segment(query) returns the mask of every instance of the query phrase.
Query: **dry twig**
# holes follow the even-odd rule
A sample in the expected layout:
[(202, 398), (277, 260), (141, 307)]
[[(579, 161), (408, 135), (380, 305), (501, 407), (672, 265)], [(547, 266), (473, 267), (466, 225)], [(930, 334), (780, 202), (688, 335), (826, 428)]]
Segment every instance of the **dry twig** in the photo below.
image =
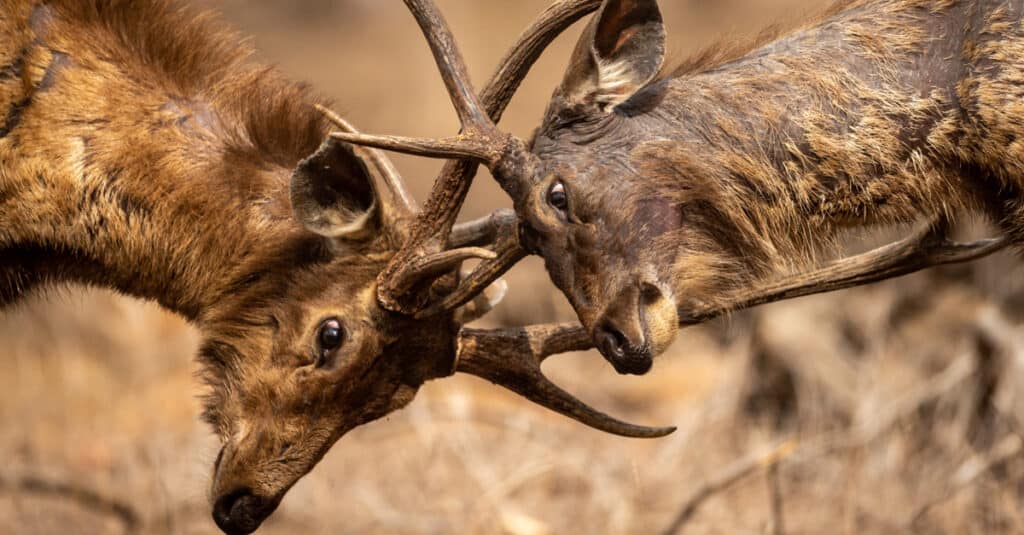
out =
[(920, 505), (910, 517), (906, 524), (908, 530), (918, 525), (933, 508), (953, 498), (960, 492), (975, 483), (980, 477), (999, 465), (1020, 454), (1024, 448), (1024, 443), (1019, 436), (1014, 434), (1005, 438), (983, 456), (973, 456), (962, 464), (952, 477), (949, 486), (943, 494)]
[[(902, 396), (889, 406), (889, 410), (880, 414), (874, 414), (870, 421), (862, 420), (851, 429), (838, 433), (831, 433), (797, 445), (796, 441), (788, 441), (771, 449), (767, 454), (763, 452), (745, 457), (732, 463), (695, 490), (683, 504), (671, 525), (663, 531), (663, 535), (678, 535), (706, 500), (715, 494), (724, 490), (762, 467), (770, 469), (786, 461), (798, 462), (837, 451), (865, 445), (882, 435), (900, 421), (959, 385), (973, 374), (976, 368), (974, 359), (958, 358), (928, 382)], [(776, 534), (783, 533), (781, 506), (781, 495), (776, 496), (777, 488), (772, 490), (774, 530)]]
[(663, 531), (663, 535), (674, 535), (680, 533), (687, 523), (707, 499), (731, 486), (759, 469), (773, 466), (788, 457), (795, 451), (797, 446), (795, 441), (786, 441), (772, 448), (767, 452), (762, 452), (742, 458), (734, 462), (713, 476), (692, 492), (689, 497), (683, 504), (675, 519), (670, 526)]
[(766, 476), (772, 516), (771, 521), (771, 527), (773, 535), (784, 535), (785, 533), (783, 496), (781, 486), (781, 481), (778, 463), (773, 463), (767, 467)]
[(125, 529), (125, 533), (137, 533), (141, 524), (140, 516), (132, 506), (115, 498), (103, 495), (92, 489), (87, 488), (68, 482), (47, 480), (37, 476), (26, 475), (17, 477), (0, 477), (0, 491), (41, 495), (60, 498), (74, 503), (82, 507), (104, 515), (112, 516), (120, 520)]

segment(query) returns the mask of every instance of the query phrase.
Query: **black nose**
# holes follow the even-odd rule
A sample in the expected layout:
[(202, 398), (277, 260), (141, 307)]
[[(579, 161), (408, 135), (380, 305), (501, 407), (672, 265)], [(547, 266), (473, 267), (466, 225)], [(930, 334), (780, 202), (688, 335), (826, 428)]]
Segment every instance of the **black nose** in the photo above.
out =
[(217, 526), (228, 535), (247, 535), (254, 532), (273, 511), (277, 506), (270, 501), (254, 495), (250, 489), (240, 489), (220, 497), (215, 503), (212, 514)]
[(604, 357), (610, 362), (619, 374), (628, 375), (643, 375), (649, 372), (653, 366), (653, 357), (648, 349), (639, 347), (628, 339), (621, 331), (608, 322), (595, 331), (595, 344)]

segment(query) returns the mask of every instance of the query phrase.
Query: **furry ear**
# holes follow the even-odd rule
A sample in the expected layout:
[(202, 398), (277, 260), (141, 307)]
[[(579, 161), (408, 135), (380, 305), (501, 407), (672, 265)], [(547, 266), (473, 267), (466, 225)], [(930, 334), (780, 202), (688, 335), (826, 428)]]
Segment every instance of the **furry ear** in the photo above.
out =
[(666, 36), (662, 16), (656, 0), (605, 0), (599, 13), (591, 23), (578, 43), (559, 93), (571, 105), (594, 105), (607, 112), (629, 99), (655, 78), (664, 61)]
[(349, 145), (332, 139), (327, 141), (311, 156), (299, 164), (293, 174), (291, 185), (291, 198), (293, 211), (297, 220), (312, 232), (330, 238), (346, 240), (358, 240), (373, 235), (379, 226), (378, 207), (372, 178), (363, 160), (357, 156)]

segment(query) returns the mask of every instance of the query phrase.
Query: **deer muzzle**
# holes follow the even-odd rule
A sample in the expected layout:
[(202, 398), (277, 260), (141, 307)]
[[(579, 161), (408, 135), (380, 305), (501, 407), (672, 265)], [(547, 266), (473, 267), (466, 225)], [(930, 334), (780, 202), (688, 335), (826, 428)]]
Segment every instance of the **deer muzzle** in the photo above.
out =
[(213, 517), (218, 527), (228, 535), (247, 535), (256, 531), (260, 526), (276, 509), (281, 500), (257, 496), (249, 489), (239, 489), (218, 498), (214, 504)]
[(597, 322), (593, 334), (594, 345), (620, 374), (643, 375), (652, 370), (654, 358), (664, 352), (675, 339), (678, 329), (678, 313), (673, 300), (669, 298), (656, 286), (649, 284), (629, 285), (615, 298)]

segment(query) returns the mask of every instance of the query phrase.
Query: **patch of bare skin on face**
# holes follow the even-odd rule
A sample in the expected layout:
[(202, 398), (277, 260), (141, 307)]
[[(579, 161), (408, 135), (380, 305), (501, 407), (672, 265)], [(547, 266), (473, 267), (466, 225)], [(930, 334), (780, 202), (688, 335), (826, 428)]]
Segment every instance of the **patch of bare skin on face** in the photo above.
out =
[(23, 84), (23, 92), (20, 99), (11, 106), (4, 121), (0, 125), (0, 138), (4, 138), (18, 128), (26, 112), (33, 103), (38, 94), (52, 88), (60, 74), (72, 61), (66, 53), (49, 49), (45, 43), (46, 31), (53, 17), (50, 8), (43, 5), (36, 5), (30, 18), (30, 25), (35, 35), (33, 43), (25, 48), (14, 64), (0, 71), (0, 79), (20, 76)]
[(171, 115), (178, 128), (188, 135), (212, 138), (217, 130), (220, 123), (216, 115), (206, 103), (199, 101), (181, 98), (173, 98), (160, 107), (160, 112)]
[(57, 78), (62, 71), (70, 65), (71, 61), (68, 55), (62, 52), (57, 51), (53, 51), (51, 60), (38, 86), (38, 91), (45, 91), (53, 87)]
[(38, 4), (34, 6), (29, 19), (30, 26), (33, 32), (38, 38), (42, 38), (46, 33), (49, 26), (53, 18), (52, 8), (45, 4)]
[(69, 54), (62, 51), (50, 49), (47, 43), (47, 36), (53, 17), (51, 7), (41, 4), (35, 6), (29, 20), (35, 39), (27, 61), (25, 76), (28, 84), (37, 92), (45, 91), (53, 87), (57, 78), (64, 69), (70, 65), (71, 61)]

